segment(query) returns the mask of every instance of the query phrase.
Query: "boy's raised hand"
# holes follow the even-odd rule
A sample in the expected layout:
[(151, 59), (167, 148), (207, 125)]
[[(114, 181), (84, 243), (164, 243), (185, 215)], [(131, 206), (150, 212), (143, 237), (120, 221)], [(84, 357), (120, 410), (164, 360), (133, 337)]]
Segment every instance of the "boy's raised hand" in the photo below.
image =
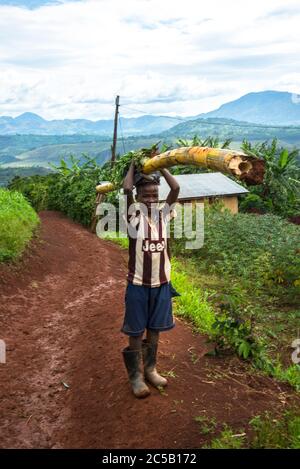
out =
[(134, 160), (132, 160), (130, 166), (124, 179), (123, 184), (124, 193), (127, 197), (127, 207), (129, 208), (132, 203), (134, 203), (133, 195), (132, 191), (133, 191), (134, 182), (135, 164)]
[(161, 174), (163, 175), (170, 188), (170, 191), (167, 197), (166, 202), (169, 206), (173, 205), (177, 200), (179, 194), (180, 188), (180, 187), (175, 177), (166, 169), (160, 169)]

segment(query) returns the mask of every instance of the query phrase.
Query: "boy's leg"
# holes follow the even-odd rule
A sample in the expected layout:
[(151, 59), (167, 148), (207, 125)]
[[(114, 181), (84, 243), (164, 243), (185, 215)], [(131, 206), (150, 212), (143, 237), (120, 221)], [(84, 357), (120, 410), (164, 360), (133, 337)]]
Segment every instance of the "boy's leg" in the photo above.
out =
[(142, 334), (138, 336), (129, 336), (129, 348), (132, 350), (141, 350), (142, 346), (142, 340), (143, 334)]
[(143, 354), (145, 369), (145, 376), (149, 382), (150, 382), (155, 386), (167, 386), (167, 379), (160, 375), (156, 370), (157, 354), (159, 342), (159, 335), (160, 331), (164, 331), (172, 329), (175, 325), (172, 313), (172, 294), (170, 286), (170, 283), (166, 284), (163, 284), (159, 287), (151, 289), (150, 304), (150, 315), (147, 327), (147, 338), (143, 342)]
[(159, 331), (148, 329), (147, 328), (147, 332), (146, 336), (147, 342), (155, 344), (158, 344), (159, 338)]
[(125, 364), (134, 395), (139, 398), (147, 397), (150, 393), (150, 391), (144, 380), (144, 376), (142, 368), (142, 340), (143, 334), (138, 336), (129, 336), (129, 346), (123, 350), (123, 355)]
[(159, 331), (147, 329), (147, 334), (146, 338), (143, 342), (143, 351), (144, 371), (146, 379), (153, 385), (157, 387), (163, 387), (167, 385), (167, 379), (162, 376), (157, 372), (156, 368), (157, 356), (159, 337)]

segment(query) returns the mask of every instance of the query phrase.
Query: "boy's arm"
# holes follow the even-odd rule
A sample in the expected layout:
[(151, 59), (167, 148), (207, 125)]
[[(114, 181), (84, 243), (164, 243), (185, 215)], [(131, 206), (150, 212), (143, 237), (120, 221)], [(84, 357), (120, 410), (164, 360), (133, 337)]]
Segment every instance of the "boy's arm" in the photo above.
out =
[(135, 165), (133, 160), (132, 159), (130, 166), (126, 175), (124, 179), (123, 184), (124, 193), (127, 197), (127, 213), (130, 206), (130, 205), (134, 203), (133, 192), (134, 175)]
[(166, 169), (161, 169), (160, 171), (161, 173), (164, 177), (170, 188), (170, 191), (168, 195), (166, 201), (166, 205), (167, 203), (169, 207), (170, 206), (177, 201), (178, 195), (179, 195), (180, 187), (175, 177)]

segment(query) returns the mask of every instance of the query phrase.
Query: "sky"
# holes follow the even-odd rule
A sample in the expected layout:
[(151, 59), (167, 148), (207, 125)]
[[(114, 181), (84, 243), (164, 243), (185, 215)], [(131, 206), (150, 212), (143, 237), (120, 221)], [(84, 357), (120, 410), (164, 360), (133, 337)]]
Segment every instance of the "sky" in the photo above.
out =
[(253, 0), (249, 2), (237, 0), (76, 0), (0, 0), (0, 115), (16, 116), (24, 112), (34, 112), (47, 119), (84, 118), (93, 120), (113, 118), (115, 95), (120, 94), (120, 116), (138, 116), (145, 114), (180, 116), (192, 116), (218, 108), (221, 104), (236, 99), (246, 93), (267, 90), (287, 91), (300, 94), (300, 0)]

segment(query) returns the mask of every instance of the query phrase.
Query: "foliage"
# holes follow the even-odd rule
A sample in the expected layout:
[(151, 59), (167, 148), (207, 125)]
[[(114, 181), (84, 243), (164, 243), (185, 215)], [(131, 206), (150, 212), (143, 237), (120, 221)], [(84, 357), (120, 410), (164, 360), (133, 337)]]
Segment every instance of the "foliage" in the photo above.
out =
[(120, 186), (129, 168), (131, 161), (133, 160), (137, 169), (141, 170), (143, 163), (148, 159), (159, 153), (159, 141), (148, 148), (142, 148), (136, 151), (131, 151), (116, 159), (115, 164), (112, 166), (110, 162), (106, 163), (103, 167), (102, 173), (102, 177), (106, 177), (108, 181), (112, 182), (116, 188)]
[(33, 233), (39, 222), (38, 217), (33, 209), (26, 200), (23, 195), (17, 192), (4, 189), (0, 189), (0, 262), (11, 260), (13, 260), (19, 257), (32, 237)]
[(210, 449), (240, 449), (245, 447), (245, 440), (246, 434), (241, 429), (237, 434), (225, 423), (221, 432), (219, 436), (212, 439), (209, 445), (207, 445), (203, 448)]
[(279, 417), (274, 417), (267, 412), (262, 415), (255, 416), (250, 422), (254, 435), (251, 442), (251, 448), (264, 449), (262, 448), (273, 449), (285, 448), (288, 449), (300, 449), (300, 415), (297, 415), (291, 411), (286, 411)]
[(289, 383), (296, 391), (300, 392), (300, 364), (295, 364), (291, 365), (287, 368), (284, 368), (281, 362), (278, 360), (274, 364), (269, 361), (265, 361), (260, 363), (258, 362), (256, 363), (261, 369), (280, 381)]
[(178, 147), (183, 146), (183, 147), (196, 146), (205, 147), (218, 148), (229, 148), (232, 139), (226, 139), (221, 145), (219, 138), (217, 137), (213, 137), (209, 136), (206, 138), (202, 139), (196, 134), (195, 134), (192, 139), (193, 140), (190, 140), (179, 138), (176, 143)]
[[(97, 164), (96, 159), (85, 155), (80, 159), (71, 155), (68, 163), (62, 158), (59, 165), (51, 165), (55, 172), (46, 176), (33, 176), (25, 178), (14, 178), (10, 183), (8, 187), (13, 190), (20, 190), (37, 211), (48, 209), (59, 210), (66, 214), (74, 220), (79, 222), (86, 226), (90, 224), (96, 198), (95, 187), (99, 182), (109, 180), (119, 187), (127, 171), (131, 161), (135, 160), (137, 167), (140, 168), (146, 158), (150, 157), (158, 152), (158, 142), (150, 148), (143, 148), (136, 151), (132, 151), (118, 158), (113, 166), (110, 161), (101, 166)], [(106, 201), (117, 205), (117, 191), (114, 191), (106, 196)]]
[(298, 243), (300, 231), (299, 226), (290, 223), (275, 215), (269, 214), (261, 216), (240, 213), (233, 214), (226, 210), (222, 211), (219, 206), (205, 207), (204, 226), (205, 239), (203, 247), (188, 251), (184, 248), (186, 239), (174, 239), (172, 245), (175, 254), (187, 256), (193, 259), (198, 259), (201, 270), (227, 277), (232, 276), (237, 279), (242, 279), (243, 283), (249, 290), (259, 293), (263, 291), (279, 297), (294, 296), (300, 293), (298, 284), (300, 269), (300, 260)]
[(224, 424), (221, 433), (212, 439), (209, 445), (204, 446), (204, 448), (219, 449), (237, 449), (241, 448), (260, 449), (300, 449), (300, 415), (292, 409), (284, 411), (282, 414), (276, 416), (266, 411), (261, 415), (257, 415), (250, 420), (249, 425), (249, 432), (245, 433), (244, 429), (240, 429), (236, 432), (226, 424)]
[(37, 211), (48, 209), (61, 211), (76, 221), (80, 222), (87, 227), (90, 223), (95, 201), (95, 187), (99, 180), (101, 173), (101, 167), (97, 165), (95, 160), (85, 155), (85, 162), (79, 166), (79, 160), (71, 155), (71, 166), (68, 166), (66, 162), (62, 159), (59, 166), (53, 166), (56, 172), (46, 176), (32, 176), (28, 178), (14, 178), (9, 185), (9, 189), (21, 191), (27, 199)]
[(278, 145), (277, 139), (273, 139), (271, 143), (266, 142), (253, 144), (244, 140), (242, 146), (242, 150), (249, 155), (261, 158), (265, 161), (265, 172), (263, 184), (256, 186), (249, 186), (250, 194), (248, 194), (241, 204), (241, 209), (256, 208), (264, 212), (271, 212), (286, 217), (299, 213), (300, 207), (300, 169), (297, 160), (300, 151), (295, 149), (291, 151)]
[(214, 432), (217, 426), (217, 423), (215, 418), (209, 418), (206, 416), (196, 416), (194, 419), (195, 421), (199, 423), (200, 431), (202, 435), (206, 435), (211, 433)]
[(244, 319), (241, 313), (239, 315), (239, 310), (241, 306), (239, 303), (233, 307), (235, 297), (227, 295), (223, 295), (230, 299), (228, 303), (221, 303), (220, 308), (222, 313), (221, 318), (217, 317), (212, 327), (216, 332), (216, 352), (227, 348), (236, 350), (237, 354), (244, 359), (259, 357), (262, 351), (262, 345), (260, 346), (256, 337), (254, 337), (252, 323), (249, 319)]

